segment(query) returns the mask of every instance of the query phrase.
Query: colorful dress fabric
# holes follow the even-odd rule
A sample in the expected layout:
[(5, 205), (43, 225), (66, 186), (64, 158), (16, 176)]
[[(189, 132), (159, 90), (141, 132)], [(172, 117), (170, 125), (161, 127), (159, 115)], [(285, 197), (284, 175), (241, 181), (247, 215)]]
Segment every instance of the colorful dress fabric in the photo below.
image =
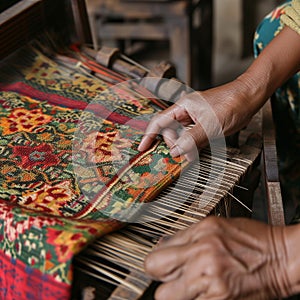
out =
[(0, 166), (0, 299), (13, 300), (38, 299), (61, 300), (70, 298), (72, 285), (72, 258), (96, 238), (122, 227), (124, 224), (119, 217), (123, 210), (133, 205), (153, 200), (158, 193), (178, 176), (186, 163), (171, 157), (164, 142), (157, 142), (148, 152), (140, 153), (137, 148), (147, 122), (158, 109), (147, 97), (140, 95), (137, 102), (137, 96), (124, 89), (108, 90), (109, 84), (102, 80), (92, 78), (59, 65), (34, 48), (29, 47), (22, 50), (8, 61), (1, 64), (0, 71)]
[[(273, 103), (273, 115), (276, 128), (278, 153), (279, 157), (279, 170), (285, 208), (286, 221), (289, 223), (294, 219), (294, 221), (300, 217), (300, 155), (299, 157), (300, 146), (300, 74), (298, 73), (291, 78), (280, 88), (275, 93), (275, 100)], [(255, 34), (254, 45), (254, 51), (256, 57), (264, 48), (281, 30), (285, 26), (290, 26), (295, 30), (297, 22), (299, 22), (300, 9), (299, 0), (287, 1), (278, 7), (268, 15), (265, 18), (258, 27)]]
[(284, 15), (283, 13), (281, 16), (281, 22), (287, 26), (288, 26), (299, 34), (300, 34), (300, 1), (298, 0), (294, 0), (290, 3), (292, 4), (285, 7)]

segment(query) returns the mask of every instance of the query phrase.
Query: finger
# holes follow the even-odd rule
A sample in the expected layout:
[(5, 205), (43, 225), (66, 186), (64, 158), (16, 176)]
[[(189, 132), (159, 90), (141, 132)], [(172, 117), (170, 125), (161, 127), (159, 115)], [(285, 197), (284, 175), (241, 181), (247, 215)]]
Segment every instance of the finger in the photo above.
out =
[(189, 128), (188, 132), (192, 137), (195, 143), (197, 148), (200, 149), (206, 146), (208, 143), (209, 142), (206, 134), (202, 126), (198, 123), (190, 129)]
[[(163, 129), (161, 133), (167, 145), (170, 149), (170, 152), (173, 157), (175, 157), (180, 156), (176, 154), (183, 152), (180, 148), (181, 148), (181, 146), (177, 146), (177, 144), (181, 143), (181, 140), (178, 141), (179, 138), (178, 131), (179, 133), (178, 128), (180, 126), (177, 126), (176, 130), (169, 128)], [(191, 161), (195, 160), (198, 156), (198, 151), (195, 146), (190, 152), (184, 154), (185, 158), (188, 160), (186, 161)], [(175, 149), (178, 147), (180, 149)], [(173, 152), (173, 156), (172, 154)]]
[(190, 234), (192, 228), (197, 226), (198, 224), (199, 223), (191, 225), (188, 229), (187, 229), (179, 231), (174, 235), (166, 235), (161, 237), (158, 242), (155, 249), (160, 249), (175, 246), (185, 245), (191, 242), (192, 238), (192, 234)]
[(186, 245), (179, 245), (179, 246), (164, 248), (157, 250), (156, 249), (146, 257), (144, 264), (145, 270), (149, 275), (153, 277), (162, 281), (168, 280), (170, 278), (177, 277), (173, 274), (179, 275), (178, 269), (183, 265), (188, 258), (187, 252), (188, 254), (189, 250)]
[(199, 153), (197, 149), (195, 148), (195, 149), (191, 151), (193, 152), (186, 153), (184, 156), (188, 162), (190, 162), (194, 161), (199, 157)]
[(158, 279), (159, 281), (164, 282), (168, 282), (178, 279), (180, 277), (181, 277), (183, 270), (182, 266), (179, 267), (175, 270), (169, 274), (163, 277), (163, 279)]
[(208, 140), (207, 137), (200, 124), (196, 124), (193, 128), (183, 131), (182, 133), (174, 145), (170, 152), (173, 157), (176, 157), (180, 155), (188, 155), (186, 158), (189, 160), (194, 159), (199, 156), (198, 149), (202, 148), (208, 144)]
[(186, 131), (177, 139), (173, 146), (170, 150), (170, 153), (172, 157), (176, 157), (182, 155), (195, 151), (197, 148), (195, 142), (193, 138), (188, 131)]
[(161, 134), (162, 134), (164, 140), (169, 148), (172, 148), (174, 144), (178, 138), (178, 135), (176, 131), (170, 128), (166, 128), (168, 129), (163, 129)]
[(150, 148), (150, 147), (156, 138), (157, 136), (157, 134), (147, 134), (147, 135), (145, 134), (142, 139), (138, 147), (138, 151), (143, 152), (141, 151), (145, 151)]
[(206, 237), (208, 238), (202, 242), (204, 243), (190, 243), (182, 244), (174, 246), (170, 246), (157, 248), (145, 258), (145, 270), (148, 274), (157, 279), (161, 281), (167, 281), (173, 279), (177, 277), (181, 274), (182, 270), (180, 269), (187, 265), (191, 259), (198, 259), (192, 263), (190, 269), (191, 269), (195, 266), (194, 263), (198, 264), (197, 271), (202, 269), (200, 266), (207, 266), (207, 260), (203, 259), (206, 255), (208, 250), (213, 249), (209, 243), (210, 237)]
[[(198, 241), (202, 238), (207, 236), (211, 236), (216, 233), (221, 233), (219, 234), (224, 236), (225, 232), (224, 228), (228, 228), (229, 222), (227, 219), (213, 216), (209, 216), (198, 222), (192, 225), (188, 228), (184, 230), (178, 231), (175, 235), (171, 236), (166, 236), (161, 238), (158, 243), (156, 249), (159, 249), (176, 246), (190, 244), (188, 243), (193, 243)], [(232, 228), (235, 229), (235, 227), (231, 225)]]
[(148, 149), (154, 141), (156, 139), (157, 135), (161, 133), (162, 129), (169, 128), (173, 129), (178, 127), (179, 123), (175, 120), (175, 116), (171, 112), (166, 110), (166, 111), (156, 115), (150, 122), (147, 127), (144, 135), (142, 139), (138, 148), (139, 151), (144, 151)]
[(184, 300), (205, 299), (209, 299), (205, 297), (201, 298), (201, 295), (205, 295), (206, 290), (207, 290), (210, 283), (208, 277), (204, 276), (199, 276), (192, 279), (188, 274), (184, 274), (179, 278), (175, 280), (161, 284), (157, 289), (155, 293), (155, 300)]

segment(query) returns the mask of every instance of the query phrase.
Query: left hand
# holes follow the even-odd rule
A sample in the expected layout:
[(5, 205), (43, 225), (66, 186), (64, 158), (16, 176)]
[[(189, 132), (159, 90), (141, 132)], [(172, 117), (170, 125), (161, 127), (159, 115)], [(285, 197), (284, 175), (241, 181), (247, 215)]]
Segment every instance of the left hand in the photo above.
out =
[(155, 279), (162, 282), (155, 293), (155, 299), (167, 300), (218, 299), (243, 299), (272, 299), (288, 295), (289, 283), (286, 267), (286, 257), (283, 227), (274, 227), (249, 219), (228, 219), (213, 217), (208, 217), (186, 230), (178, 233), (167, 241), (162, 241), (146, 259), (145, 264), (145, 270)]
[(139, 151), (144, 151), (148, 149), (160, 133), (166, 143), (170, 148), (170, 154), (175, 157), (183, 154), (188, 161), (192, 161), (199, 157), (198, 150), (206, 146), (212, 138), (213, 139), (232, 134), (246, 126), (259, 107), (251, 105), (254, 100), (248, 98), (251, 94), (248, 90), (248, 85), (238, 79), (227, 84), (204, 91), (194, 92), (182, 95), (178, 101), (168, 108), (154, 116), (148, 125), (142, 140), (138, 148)]

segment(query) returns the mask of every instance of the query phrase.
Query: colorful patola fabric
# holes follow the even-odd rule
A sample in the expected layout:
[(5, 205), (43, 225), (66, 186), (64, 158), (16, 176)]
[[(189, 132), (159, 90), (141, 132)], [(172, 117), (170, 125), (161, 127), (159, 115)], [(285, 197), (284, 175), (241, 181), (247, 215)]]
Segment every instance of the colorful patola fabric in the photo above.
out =
[(126, 86), (111, 87), (105, 82), (59, 65), (34, 48), (29, 47), (20, 51), (8, 61), (1, 64), (0, 110), (0, 299), (70, 299), (72, 284), (72, 258), (96, 238), (123, 227), (124, 210), (126, 215), (132, 205), (152, 200), (162, 189), (176, 178), (185, 164), (178, 159), (172, 159), (165, 145), (158, 142), (146, 153), (137, 152), (137, 147), (147, 122), (158, 109), (148, 98), (134, 92)]

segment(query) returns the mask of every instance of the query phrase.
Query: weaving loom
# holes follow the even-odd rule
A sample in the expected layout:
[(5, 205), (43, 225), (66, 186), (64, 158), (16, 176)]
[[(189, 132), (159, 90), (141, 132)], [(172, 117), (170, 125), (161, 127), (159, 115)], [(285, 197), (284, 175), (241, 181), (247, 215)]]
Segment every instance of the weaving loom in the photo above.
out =
[[(211, 154), (213, 150), (208, 148), (201, 152), (199, 161), (191, 167), (181, 158), (173, 159), (169, 154), (168, 147), (160, 140), (146, 153), (138, 153), (137, 148), (148, 120), (166, 105), (164, 101), (155, 98), (152, 93), (133, 81), (130, 86), (122, 85), (123, 81), (151, 74), (173, 77), (172, 69), (165, 65), (151, 72), (140, 66), (124, 62), (113, 65), (109, 59), (107, 64), (117, 71), (102, 66), (95, 60), (96, 56), (92, 49), (79, 46), (90, 42), (83, 1), (23, 1), (1, 15), (0, 24), (1, 49), (0, 122), (1, 137), (0, 184), (0, 296), (4, 299), (137, 299), (145, 297), (152, 280), (143, 273), (143, 261), (161, 236), (171, 234), (192, 224), (211, 214), (230, 215), (231, 200), (238, 201), (233, 194), (233, 190), (244, 177), (252, 167), (260, 152), (260, 146), (245, 144), (238, 148), (214, 149), (214, 160)], [(61, 46), (48, 37), (48, 33), (60, 31), (65, 44)], [(121, 215), (125, 207), (134, 210), (134, 219)], [(137, 205), (150, 202), (154, 204), (135, 210)], [(159, 93), (168, 93), (167, 88)], [(71, 17), (66, 11), (72, 11)]]

